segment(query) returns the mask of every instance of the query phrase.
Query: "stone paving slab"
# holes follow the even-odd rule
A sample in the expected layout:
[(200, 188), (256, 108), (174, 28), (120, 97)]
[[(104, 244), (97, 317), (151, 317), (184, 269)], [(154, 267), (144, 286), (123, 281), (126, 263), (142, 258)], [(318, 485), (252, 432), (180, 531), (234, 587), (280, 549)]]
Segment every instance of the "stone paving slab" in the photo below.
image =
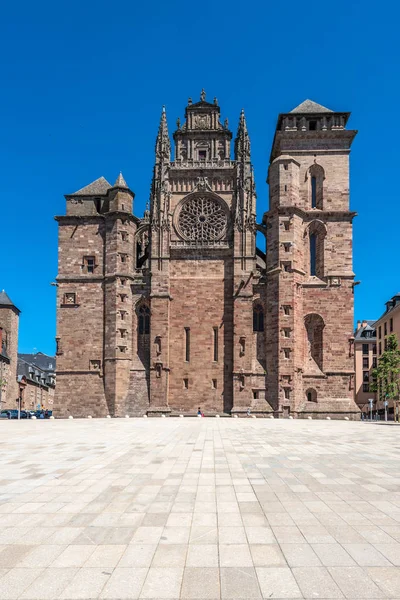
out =
[(400, 427), (341, 421), (170, 418), (162, 419), (0, 421), (0, 600), (89, 600), (99, 598), (113, 600), (168, 600), (332, 599), (400, 599)]

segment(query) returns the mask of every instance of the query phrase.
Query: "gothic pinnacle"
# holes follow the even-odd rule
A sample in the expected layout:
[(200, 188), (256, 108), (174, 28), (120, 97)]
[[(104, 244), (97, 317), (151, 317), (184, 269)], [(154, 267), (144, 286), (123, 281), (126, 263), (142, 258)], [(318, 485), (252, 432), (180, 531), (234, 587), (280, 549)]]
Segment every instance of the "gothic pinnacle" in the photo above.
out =
[(162, 110), (159, 128), (156, 143), (156, 156), (165, 158), (169, 161), (170, 155), (170, 141), (169, 139), (165, 105), (163, 105)]
[(239, 129), (243, 128), (242, 129), (247, 133), (247, 126), (246, 122), (244, 109), (243, 108), (241, 109), (239, 125)]
[(250, 142), (247, 127), (245, 116), (244, 109), (242, 109), (240, 115), (239, 123), (236, 137), (235, 142), (235, 154), (236, 160), (241, 159), (250, 160)]

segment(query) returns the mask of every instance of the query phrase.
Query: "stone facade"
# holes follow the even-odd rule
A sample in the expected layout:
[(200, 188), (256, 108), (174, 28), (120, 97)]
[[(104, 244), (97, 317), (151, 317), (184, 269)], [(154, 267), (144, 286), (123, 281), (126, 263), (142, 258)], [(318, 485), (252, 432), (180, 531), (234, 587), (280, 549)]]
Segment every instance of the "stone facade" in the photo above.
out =
[(56, 362), (54, 357), (39, 352), (34, 354), (18, 354), (17, 376), (20, 392), (21, 404), (21, 408), (25, 410), (53, 410), (55, 391), (55, 370)]
[[(385, 311), (381, 316), (374, 324), (376, 335), (377, 357), (378, 363), (382, 354), (387, 348), (387, 339), (390, 334), (395, 334), (400, 343), (400, 292), (397, 293), (385, 303)], [(385, 399), (378, 398), (378, 394), (370, 396), (375, 398), (374, 413), (378, 413), (383, 419), (385, 410), (384, 403)], [(387, 408), (388, 418), (393, 421), (395, 409), (397, 412), (397, 420), (399, 419), (398, 414), (400, 409), (398, 402), (395, 408), (393, 400), (389, 399)]]
[(369, 401), (371, 399), (376, 400), (376, 393), (371, 391), (372, 375), (372, 371), (377, 365), (377, 344), (376, 331), (374, 321), (370, 320), (357, 321), (357, 327), (354, 333), (354, 352), (355, 374), (355, 399), (358, 406), (365, 415), (369, 415), (370, 410)]
[[(248, 410), (261, 416), (325, 416), (358, 418), (360, 412), (354, 401), (354, 368), (351, 345), (353, 322), (352, 223), (355, 213), (349, 212), (348, 161), (351, 143), (356, 133), (345, 128), (349, 113), (335, 113), (308, 100), (290, 113), (279, 115), (269, 167), (270, 206), (259, 225), (256, 221), (256, 197), (248, 131), (242, 110), (231, 160), (232, 134), (226, 121), (221, 125), (218, 101), (207, 102), (203, 91), (199, 102), (188, 101), (183, 125), (177, 120), (173, 160), (164, 109), (160, 120), (149, 208), (140, 220), (133, 214), (133, 194), (120, 174), (113, 187), (103, 177), (67, 197), (67, 214), (59, 217), (59, 258), (57, 314), (57, 382), (55, 413), (61, 416), (195, 414), (199, 406), (206, 414), (246, 414)], [(267, 238), (267, 254), (256, 248), (257, 230)]]
[(17, 366), (18, 344), (19, 310), (13, 303), (3, 289), (0, 293), (0, 409), (17, 408), (16, 400), (19, 396), (19, 388), (17, 382)]

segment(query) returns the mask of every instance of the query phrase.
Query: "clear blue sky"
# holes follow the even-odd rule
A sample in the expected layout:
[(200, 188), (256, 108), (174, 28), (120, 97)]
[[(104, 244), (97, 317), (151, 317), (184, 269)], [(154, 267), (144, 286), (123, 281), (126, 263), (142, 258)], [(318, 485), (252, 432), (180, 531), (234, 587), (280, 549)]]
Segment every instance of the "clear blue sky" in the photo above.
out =
[(357, 279), (363, 282), (356, 289), (355, 318), (377, 318), (383, 310), (384, 301), (400, 289), (398, 244), (399, 202), (397, 186), (400, 130), (398, 107), (400, 54), (397, 27), (399, 15), (398, 3), (373, 1), (323, 3), (310, 0), (304, 4), (288, 0), (283, 3), (260, 0), (204, 0), (200, 2), (165, 0), (26, 2), (3, 3), (1, 8), (0, 69), (2, 91), (0, 98), (1, 208), (1, 244), (0, 289), (4, 288), (22, 311), (20, 325), (20, 351), (54, 352), (55, 320), (55, 288), (50, 286), (57, 273), (57, 228), (53, 216), (65, 212), (64, 194), (72, 192), (103, 175), (113, 184), (120, 170), (136, 194), (135, 211), (141, 217), (148, 196), (153, 163), (155, 138), (162, 104), (166, 105), (170, 133), (175, 127), (176, 118), (183, 115), (188, 96), (198, 99), (202, 86), (210, 98), (217, 95), (223, 114), (235, 133), (240, 111), (244, 106), (251, 137), (258, 195), (258, 218), (268, 207), (268, 189), (265, 183), (270, 147), (278, 113), (288, 111), (308, 97), (332, 109), (353, 112), (348, 126), (359, 130), (351, 157), (351, 206), (359, 215), (354, 222), (354, 265)]

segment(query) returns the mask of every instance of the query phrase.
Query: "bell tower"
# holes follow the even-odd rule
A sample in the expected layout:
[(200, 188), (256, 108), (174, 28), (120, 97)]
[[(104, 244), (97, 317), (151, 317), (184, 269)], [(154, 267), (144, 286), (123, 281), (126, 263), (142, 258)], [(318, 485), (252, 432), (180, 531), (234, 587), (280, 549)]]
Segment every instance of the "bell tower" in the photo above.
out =
[(269, 171), (270, 207), (263, 220), (267, 228), (268, 249), (267, 256), (267, 328), (269, 339), (266, 349), (268, 381), (268, 394), (278, 416), (300, 416), (311, 415), (315, 417), (347, 415), (356, 418), (359, 412), (354, 402), (354, 368), (351, 347), (353, 313), (352, 220), (356, 214), (349, 209), (349, 156), (352, 142), (357, 132), (346, 129), (349, 113), (332, 111), (307, 99), (292, 111), (279, 116), (272, 148)]

